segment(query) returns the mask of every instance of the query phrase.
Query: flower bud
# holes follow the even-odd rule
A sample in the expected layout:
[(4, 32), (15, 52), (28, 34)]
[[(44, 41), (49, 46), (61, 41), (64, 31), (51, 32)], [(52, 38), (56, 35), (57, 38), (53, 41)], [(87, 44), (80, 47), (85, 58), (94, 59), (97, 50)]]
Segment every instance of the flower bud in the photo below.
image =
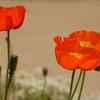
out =
[(16, 55), (11, 55), (10, 60), (10, 75), (14, 74), (14, 72), (16, 69), (17, 64), (18, 60), (18, 56)]
[(100, 65), (94, 70), (99, 71), (100, 71)]
[(43, 75), (46, 76), (47, 76), (48, 72), (47, 68), (45, 66), (43, 69)]

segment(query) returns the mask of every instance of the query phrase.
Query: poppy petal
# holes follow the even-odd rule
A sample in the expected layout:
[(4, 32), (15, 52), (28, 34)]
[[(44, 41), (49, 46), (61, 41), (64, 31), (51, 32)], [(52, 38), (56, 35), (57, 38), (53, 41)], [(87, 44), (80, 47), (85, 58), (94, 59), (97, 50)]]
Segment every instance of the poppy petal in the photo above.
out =
[(81, 49), (81, 47), (79, 41), (73, 38), (67, 37), (68, 38), (63, 38), (58, 36), (54, 38), (54, 40), (56, 44), (59, 48), (61, 50), (69, 53), (70, 52), (74, 52), (72, 51), (77, 52)]
[(69, 54), (65, 52), (57, 50), (57, 47), (55, 51), (57, 61), (59, 65), (66, 69), (70, 70), (74, 70), (77, 69), (79, 61), (77, 57), (76, 59), (76, 57)]
[(57, 36), (53, 39), (57, 46), (60, 46), (62, 43), (62, 37), (58, 36)]
[(7, 14), (0, 10), (0, 31), (5, 30), (10, 30), (13, 26), (13, 22), (11, 16), (7, 15)]
[[(88, 42), (94, 46), (96, 46), (97, 42), (99, 46), (100, 47), (100, 33), (93, 31), (88, 32), (84, 30), (81, 31), (77, 31), (70, 34), (69, 37), (75, 38), (76, 39), (80, 41), (84, 41)], [(98, 43), (98, 42), (99, 42), (99, 43)]]
[(15, 7), (10, 7), (8, 8), (0, 7), (0, 31), (7, 31), (13, 29), (18, 29), (23, 23), (26, 10), (24, 6), (17, 6)]
[(95, 69), (99, 64), (100, 66), (100, 57), (95, 57), (91, 55), (87, 55), (89, 54), (85, 55), (80, 59), (79, 66), (79, 68), (85, 71), (89, 71)]
[(11, 7), (7, 9), (7, 14), (12, 17), (13, 21), (13, 27), (14, 29), (18, 29), (23, 23), (26, 10), (24, 6), (18, 6), (14, 7)]
[(77, 31), (70, 34), (69, 37), (71, 37), (81, 41), (84, 41), (86, 39), (87, 31), (83, 30), (81, 31)]

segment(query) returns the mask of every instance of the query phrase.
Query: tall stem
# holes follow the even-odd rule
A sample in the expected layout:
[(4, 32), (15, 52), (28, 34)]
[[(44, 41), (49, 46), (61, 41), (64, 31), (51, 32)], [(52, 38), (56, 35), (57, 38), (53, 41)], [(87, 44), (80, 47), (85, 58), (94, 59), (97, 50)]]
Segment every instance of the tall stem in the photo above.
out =
[(78, 100), (80, 100), (80, 99), (82, 92), (84, 83), (85, 77), (86, 72), (84, 71), (83, 75), (82, 82), (79, 95), (78, 98)]
[(1, 92), (0, 96), (0, 100), (4, 99), (3, 98), (2, 87), (2, 68), (0, 64), (0, 94)]
[(75, 93), (77, 88), (82, 75), (82, 71), (81, 69), (79, 77), (74, 90), (70, 99), (71, 100), (73, 99)]
[(13, 84), (12, 88), (13, 92), (12, 90), (13, 94), (12, 100), (15, 100), (16, 89), (15, 88), (15, 79), (13, 79), (12, 86)]
[(4, 100), (7, 100), (8, 88), (8, 82), (9, 78), (8, 73), (9, 75), (10, 62), (10, 31), (7, 31), (8, 41), (7, 40), (7, 45), (8, 57), (8, 66), (6, 72), (6, 82), (5, 91), (5, 95)]
[(43, 91), (43, 95), (42, 100), (45, 100), (45, 94), (46, 82), (46, 76), (44, 76), (44, 84)]
[(68, 98), (68, 100), (70, 100), (71, 95), (72, 91), (74, 78), (75, 72), (75, 70), (73, 70), (71, 81), (70, 90)]

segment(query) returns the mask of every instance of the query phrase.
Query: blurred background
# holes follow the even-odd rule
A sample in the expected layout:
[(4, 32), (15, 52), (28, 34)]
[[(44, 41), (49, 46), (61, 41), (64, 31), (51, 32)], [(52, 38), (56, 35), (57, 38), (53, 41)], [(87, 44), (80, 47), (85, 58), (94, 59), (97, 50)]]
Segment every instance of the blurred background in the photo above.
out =
[[(21, 5), (25, 6), (26, 10), (27, 10), (25, 18), (24, 23), (21, 28), (20, 28), (16, 30), (11, 30), (11, 47), (12, 45), (13, 54), (17, 54), (19, 57), (17, 71), (21, 70), (25, 70), (32, 73), (35, 67), (47, 67), (49, 71), (48, 76), (53, 76), (62, 75), (66, 77), (66, 79), (71, 77), (71, 75), (72, 71), (66, 70), (57, 64), (54, 51), (55, 44), (52, 39), (56, 36), (60, 36), (65, 37), (69, 35), (71, 33), (75, 31), (82, 30), (91, 31), (95, 31), (100, 32), (100, 0), (0, 0), (0, 6), (8, 7), (12, 6)], [(95, 91), (99, 91), (100, 93), (100, 86), (99, 88), (100, 82), (100, 72), (93, 71), (89, 71), (88, 73), (87, 71), (86, 78), (83, 93), (90, 94)], [(6, 32), (7, 31), (2, 31), (4, 32), (0, 32), (0, 62), (3, 67), (3, 69), (5, 69), (7, 65), (7, 45), (5, 40)], [(76, 79), (79, 72), (79, 70), (77, 70)]]

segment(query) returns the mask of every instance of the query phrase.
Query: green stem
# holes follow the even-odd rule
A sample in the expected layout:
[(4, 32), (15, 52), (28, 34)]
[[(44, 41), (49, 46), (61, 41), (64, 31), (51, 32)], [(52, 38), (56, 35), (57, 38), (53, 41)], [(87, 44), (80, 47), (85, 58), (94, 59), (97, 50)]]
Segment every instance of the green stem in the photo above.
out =
[(0, 96), (0, 100), (4, 99), (3, 98), (2, 87), (2, 67), (0, 65), (0, 94), (1, 92)]
[(71, 100), (73, 99), (75, 93), (77, 88), (82, 75), (82, 71), (81, 69), (79, 77), (74, 90), (70, 99)]
[(13, 79), (13, 84), (12, 88), (13, 92), (12, 90), (13, 94), (13, 98), (12, 96), (13, 99), (11, 100), (15, 100), (15, 96), (16, 92), (15, 87), (15, 79)]
[(80, 100), (80, 99), (82, 92), (84, 83), (85, 77), (86, 72), (84, 71), (83, 75), (82, 82), (79, 95), (78, 98), (78, 100)]
[(42, 100), (45, 100), (45, 94), (46, 82), (46, 76), (44, 76), (44, 85), (43, 92), (43, 96)]
[(1, 74), (2, 76), (1, 71), (2, 69), (0, 65), (0, 86), (1, 88), (2, 83), (2, 79), (1, 78), (2, 78)]
[[(12, 75), (11, 75), (8, 82), (7, 86), (7, 90), (9, 89), (10, 84), (12, 80)], [(9, 91), (7, 91), (5, 91), (7, 92)], [(6, 94), (7, 94), (8, 93), (6, 93)]]
[(75, 70), (73, 70), (71, 81), (70, 90), (68, 98), (68, 100), (70, 100), (71, 95), (72, 91), (73, 84), (75, 72)]
[(8, 40), (7, 45), (8, 57), (8, 66), (6, 72), (6, 82), (5, 91), (5, 95), (4, 100), (7, 100), (8, 88), (8, 82), (9, 78), (8, 73), (9, 75), (10, 62), (10, 31), (7, 31)]

